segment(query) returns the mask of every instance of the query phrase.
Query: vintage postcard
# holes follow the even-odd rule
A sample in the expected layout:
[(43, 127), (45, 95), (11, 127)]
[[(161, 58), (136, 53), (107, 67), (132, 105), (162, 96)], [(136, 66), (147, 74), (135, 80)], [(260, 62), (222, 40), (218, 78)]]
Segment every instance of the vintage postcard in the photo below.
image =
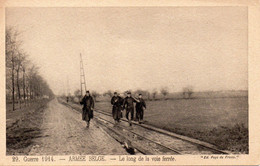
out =
[(110, 1), (71, 1), (7, 0), (0, 2), (1, 48), (0, 69), (1, 76), (0, 127), (0, 165), (260, 165), (260, 159), (259, 114), (260, 96), (260, 49), (260, 1), (216, 1), (212, 0), (198, 1), (185, 0), (181, 1), (120, 1), (116, 0)]

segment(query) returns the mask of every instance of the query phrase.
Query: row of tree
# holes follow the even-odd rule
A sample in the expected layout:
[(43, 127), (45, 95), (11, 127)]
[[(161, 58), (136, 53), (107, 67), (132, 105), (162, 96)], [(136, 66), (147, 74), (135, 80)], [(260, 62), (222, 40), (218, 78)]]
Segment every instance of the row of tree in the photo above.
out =
[[(136, 95), (141, 94), (146, 98), (149, 100), (155, 100), (157, 96), (160, 93), (166, 100), (168, 93), (169, 95), (169, 91), (167, 87), (162, 87), (159, 92), (155, 89), (151, 91), (151, 92), (147, 90), (143, 90), (139, 89), (133, 92), (133, 95)], [(190, 86), (183, 88), (183, 93), (182, 91), (183, 97), (183, 98), (188, 99), (190, 99), (192, 96), (193, 92), (193, 88)], [(99, 93), (95, 91), (92, 91), (91, 93), (94, 98), (95, 99), (103, 95), (103, 96), (107, 96), (112, 97), (113, 95), (113, 93), (110, 89), (102, 94)], [(81, 97), (81, 93), (80, 90), (76, 90), (74, 93), (74, 96), (79, 98)], [(125, 95), (127, 91), (125, 91), (124, 93)]]
[(21, 48), (23, 41), (19, 40), (18, 38), (20, 34), (16, 29), (10, 27), (6, 29), (6, 45), (5, 49), (6, 55), (6, 96), (7, 102), (12, 103), (12, 110), (15, 110), (15, 103), (19, 103), (19, 108), (21, 108), (22, 102), (26, 107), (30, 102), (31, 100), (41, 98), (50, 98), (54, 96), (52, 91), (47, 83), (41, 76), (39, 73), (39, 68), (32, 63), (28, 58), (29, 55)]

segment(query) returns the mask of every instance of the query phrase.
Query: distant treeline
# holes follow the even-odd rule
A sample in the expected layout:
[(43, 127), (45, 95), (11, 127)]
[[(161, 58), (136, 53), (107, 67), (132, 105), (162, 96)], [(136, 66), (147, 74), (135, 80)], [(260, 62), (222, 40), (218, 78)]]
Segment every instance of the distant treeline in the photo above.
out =
[[(191, 86), (189, 87), (185, 87), (182, 92), (175, 92), (171, 93), (169, 92), (167, 87), (161, 88), (159, 91), (155, 89), (151, 91), (145, 90), (140, 90), (131, 91), (133, 96), (138, 96), (138, 94), (142, 94), (144, 99), (149, 100), (158, 100), (179, 99), (185, 99), (206, 98), (214, 98), (235, 97), (247, 97), (248, 95), (248, 91), (239, 90), (237, 91), (233, 90), (227, 91), (214, 91), (198, 92), (194, 92), (192, 87)], [(102, 94), (95, 91), (90, 91), (92, 96), (95, 98), (93, 99), (98, 99), (98, 101), (107, 100), (113, 96), (113, 92), (112, 90), (108, 90)], [(73, 97), (80, 98), (81, 96), (80, 90), (76, 90), (73, 96), (70, 97)], [(126, 97), (126, 91), (120, 93), (122, 97)]]
[(6, 98), (7, 103), (13, 103), (13, 111), (15, 108), (15, 103), (18, 103), (20, 108), (23, 102), (25, 106), (30, 103), (30, 101), (34, 99), (45, 98), (50, 98), (54, 96), (52, 91), (47, 83), (38, 72), (38, 67), (36, 66), (28, 59), (29, 55), (21, 48), (23, 41), (18, 39), (20, 33), (15, 29), (11, 27), (6, 27), (6, 46), (5, 50), (6, 56)]

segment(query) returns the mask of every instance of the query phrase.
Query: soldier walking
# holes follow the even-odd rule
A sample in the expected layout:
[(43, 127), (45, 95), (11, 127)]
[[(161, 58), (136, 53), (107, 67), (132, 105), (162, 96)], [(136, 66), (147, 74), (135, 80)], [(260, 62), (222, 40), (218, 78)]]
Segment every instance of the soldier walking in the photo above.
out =
[(86, 127), (88, 128), (90, 123), (90, 121), (93, 117), (94, 103), (93, 97), (90, 95), (89, 91), (86, 91), (86, 93), (84, 97), (82, 99), (80, 103), (82, 106), (83, 104), (82, 113), (82, 120), (86, 121), (87, 125)]
[[(136, 103), (140, 101), (131, 96), (131, 92), (127, 92), (127, 96), (124, 100), (123, 104), (123, 108), (126, 109), (126, 118), (128, 121), (130, 126), (132, 126), (132, 122), (131, 121), (133, 120), (134, 114), (134, 102), (136, 102)], [(129, 119), (129, 113), (131, 113), (131, 119)]]
[(136, 103), (136, 115), (138, 116), (136, 116), (139, 123), (139, 124), (143, 122), (143, 119), (144, 111), (146, 108), (146, 104), (143, 98), (142, 99), (142, 94), (139, 94), (138, 100), (140, 101)]
[(116, 93), (118, 92), (114, 92), (114, 95), (111, 99), (111, 104), (113, 105), (112, 112), (113, 119), (115, 120), (115, 124), (119, 122), (120, 122), (121, 114), (122, 107), (123, 103), (123, 99)]

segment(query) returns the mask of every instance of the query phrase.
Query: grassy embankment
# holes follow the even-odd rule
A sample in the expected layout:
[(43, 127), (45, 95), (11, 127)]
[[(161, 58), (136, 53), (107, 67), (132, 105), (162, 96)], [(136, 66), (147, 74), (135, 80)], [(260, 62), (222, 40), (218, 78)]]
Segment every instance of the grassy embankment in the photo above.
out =
[(8, 104), (7, 103), (6, 116), (6, 150), (6, 154), (9, 155), (17, 155), (21, 154), (25, 155), (28, 154), (28, 153), (30, 149), (32, 145), (33, 147), (33, 139), (42, 136), (41, 133), (40, 127), (42, 123), (43, 119), (44, 110), (49, 100), (45, 99), (40, 99), (42, 100), (36, 100), (29, 105), (31, 106), (24, 107), (21, 109), (17, 109), (13, 111), (9, 108), (12, 107)]

